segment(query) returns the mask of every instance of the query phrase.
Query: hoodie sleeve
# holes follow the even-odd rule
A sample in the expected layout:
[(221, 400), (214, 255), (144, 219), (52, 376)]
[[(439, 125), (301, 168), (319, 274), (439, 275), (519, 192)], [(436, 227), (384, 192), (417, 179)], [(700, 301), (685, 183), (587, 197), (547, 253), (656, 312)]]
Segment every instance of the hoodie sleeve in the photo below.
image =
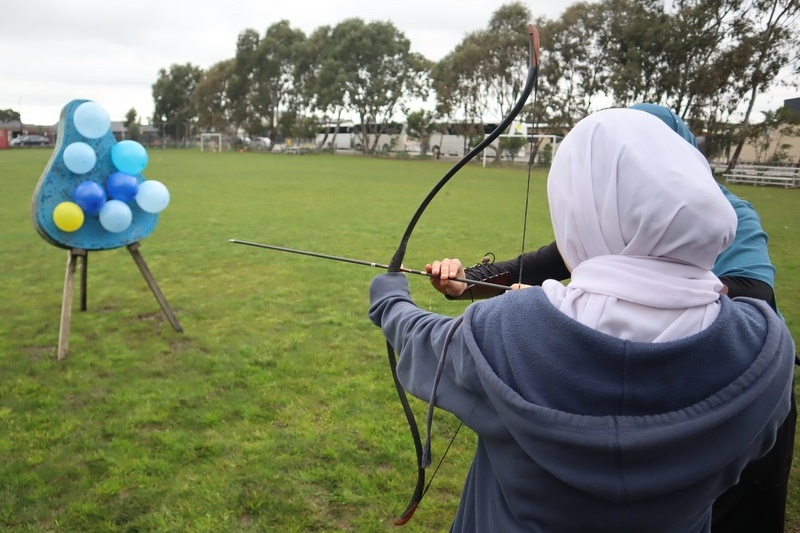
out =
[(407, 278), (404, 274), (391, 273), (377, 276), (371, 284), (369, 317), (374, 324), (381, 327), (387, 339), (397, 352), (399, 357), (397, 372), (402, 385), (412, 395), (430, 403), (437, 368), (449, 330), (455, 326), (452, 338), (447, 348), (444, 371), (435, 393), (435, 405), (454, 414), (466, 425), (479, 434), (501, 436), (507, 432), (486, 398), (481, 380), (463, 337), (463, 323), (459, 324), (457, 319), (424, 311), (418, 308), (410, 297)]

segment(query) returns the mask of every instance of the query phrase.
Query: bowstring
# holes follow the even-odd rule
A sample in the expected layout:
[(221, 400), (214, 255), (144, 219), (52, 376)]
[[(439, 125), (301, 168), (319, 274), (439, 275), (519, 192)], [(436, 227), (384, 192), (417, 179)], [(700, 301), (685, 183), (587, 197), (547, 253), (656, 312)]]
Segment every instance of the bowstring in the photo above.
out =
[[(518, 283), (522, 284), (524, 260), (523, 259), (526, 249), (527, 224), (528, 218), (532, 173), (532, 168), (534, 161), (534, 155), (538, 155), (538, 147), (534, 153), (534, 141), (538, 128), (538, 123), (535, 112), (530, 112), (533, 119), (529, 145), (529, 156), (527, 172), (527, 181), (524, 210), (521, 247), (519, 258), (519, 276)], [(537, 82), (534, 86), (533, 91), (533, 100), (531, 110), (536, 109), (538, 90), (538, 77)]]
[[(401, 518), (395, 521), (395, 525), (403, 525), (411, 519), (418, 505), (430, 487), (436, 474), (441, 466), (463, 423), (460, 423), (426, 485), (424, 483), (425, 467), (431, 463), (431, 432), (436, 390), (436, 384), (440, 378), (444, 368), (444, 359), (453, 334), (463, 319), (463, 315), (455, 323), (448, 333), (437, 369), (428, 409), (426, 424), (427, 435), (425, 444), (421, 446), (421, 453), (418, 452), (420, 474), (415, 495)], [(448, 180), (464, 165), (494, 140), (491, 134), (463, 158), (440, 180), (423, 201), (412, 218), (389, 266), (389, 272), (399, 271), (411, 232), (428, 204)], [(533, 89), (535, 105), (538, 86), (539, 44), (538, 30), (531, 24), (529, 24), (532, 54), (528, 77), (533, 83), (532, 89), (527, 83), (524, 92)], [(526, 194), (525, 221), (523, 231), (523, 252), (524, 248), (531, 175), (531, 164), (529, 160), (528, 175), (528, 190)], [(396, 363), (391, 345), (387, 342), (390, 361), (392, 363), (393, 375), (398, 392), (402, 391), (396, 373)], [(414, 444), (421, 444), (412, 414), (410, 418), (406, 412), (412, 434), (417, 433)], [(513, 119), (511, 114), (498, 127), (496, 131), (500, 131), (509, 125)], [(515, 113), (522, 111), (523, 100)], [(403, 403), (403, 393), (401, 393), (401, 403)], [(421, 489), (421, 495), (416, 496)], [(536, 71), (532, 71), (535, 65)]]
[[(435, 375), (426, 418), (426, 441), (423, 447), (423, 469), (431, 464), (431, 433), (435, 403), (435, 392), (444, 368), (444, 360), (455, 330), (460, 326), (463, 319), (463, 314), (453, 324), (447, 334)], [(521, 283), (523, 272), (523, 262), (522, 258), (525, 252), (528, 215), (534, 153), (533, 149), (535, 136), (538, 129), (538, 122), (534, 113), (529, 145), (529, 158), (527, 167), (527, 179), (523, 221), (521, 250), (519, 260), (519, 283)], [(449, 441), (426, 484), (422, 494), (426, 494), (449, 451), (463, 426), (463, 422), (459, 422), (458, 426)], [(538, 90), (538, 82), (533, 89), (533, 100), (531, 109), (536, 109)], [(490, 252), (484, 256), (491, 255), (494, 263), (494, 254)]]

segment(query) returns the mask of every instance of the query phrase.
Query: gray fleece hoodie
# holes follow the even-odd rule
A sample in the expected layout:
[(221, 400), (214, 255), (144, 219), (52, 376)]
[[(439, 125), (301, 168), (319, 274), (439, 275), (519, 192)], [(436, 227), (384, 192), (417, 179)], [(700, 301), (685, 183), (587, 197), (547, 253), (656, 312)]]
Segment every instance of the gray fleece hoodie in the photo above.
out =
[(457, 327), (447, 351), (444, 372), (436, 391), (435, 405), (454, 414), (480, 436), (451, 531), (466, 532), (709, 532), (711, 507), (717, 496), (735, 483), (745, 464), (770, 450), (777, 429), (788, 413), (793, 374), (794, 345), (787, 327), (763, 301), (722, 297), (720, 315), (709, 328), (691, 337), (667, 343), (628, 342), (593, 330), (567, 317), (553, 306), (540, 288), (516, 291), (469, 306), (460, 325), (453, 318), (422, 311), (412, 302), (404, 274), (383, 274), (372, 281), (370, 317), (399, 353), (398, 376), (410, 394), (429, 401), (439, 357), (449, 328)]

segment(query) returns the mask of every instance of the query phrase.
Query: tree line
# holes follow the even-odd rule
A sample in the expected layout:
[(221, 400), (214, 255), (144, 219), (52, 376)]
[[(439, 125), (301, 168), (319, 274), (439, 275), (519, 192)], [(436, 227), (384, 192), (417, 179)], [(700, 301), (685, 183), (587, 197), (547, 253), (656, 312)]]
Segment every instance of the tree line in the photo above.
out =
[[(321, 26), (308, 35), (284, 20), (269, 26), (263, 34), (248, 28), (238, 36), (235, 56), (204, 70), (189, 63), (160, 70), (152, 89), (155, 107), (152, 122), (174, 137), (197, 130), (226, 132), (243, 130), (254, 137), (311, 137), (320, 121), (335, 124), (350, 116), (378, 131), (400, 112), (408, 118), (408, 129), (423, 140), (443, 124), (482, 124), (486, 117), (501, 117), (507, 113), (524, 84), (528, 61), (527, 23), (532, 19), (541, 35), (540, 79), (535, 103), (525, 107), (523, 120), (570, 128), (602, 100), (621, 107), (644, 101), (665, 104), (686, 120), (695, 132), (703, 133), (711, 144), (733, 143), (736, 159), (746, 138), (764, 126), (751, 125), (756, 97), (776, 85), (788, 70), (795, 81), (800, 74), (800, 2), (796, 0), (673, 0), (670, 6), (662, 0), (602, 0), (598, 2), (579, 2), (568, 7), (558, 19), (532, 18), (527, 6), (517, 1), (497, 8), (483, 29), (470, 33), (438, 63), (410, 51), (411, 41), (390, 22), (347, 19), (333, 26)], [(744, 109), (742, 121), (733, 131), (728, 123), (738, 109)], [(413, 108), (429, 98), (436, 103), (433, 112)], [(374, 150), (364, 127), (362, 144), (368, 152)], [(773, 121), (790, 120), (777, 110), (766, 118)]]

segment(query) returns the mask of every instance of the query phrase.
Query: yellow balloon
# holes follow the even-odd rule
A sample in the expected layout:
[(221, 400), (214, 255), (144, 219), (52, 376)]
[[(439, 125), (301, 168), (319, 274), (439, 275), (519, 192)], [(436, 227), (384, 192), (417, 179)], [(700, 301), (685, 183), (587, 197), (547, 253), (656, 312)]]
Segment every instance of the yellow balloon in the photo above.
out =
[(54, 208), (53, 215), (53, 220), (56, 226), (63, 231), (68, 232), (73, 232), (79, 229), (82, 225), (84, 221), (84, 214), (81, 208), (75, 203), (67, 201), (59, 204)]

